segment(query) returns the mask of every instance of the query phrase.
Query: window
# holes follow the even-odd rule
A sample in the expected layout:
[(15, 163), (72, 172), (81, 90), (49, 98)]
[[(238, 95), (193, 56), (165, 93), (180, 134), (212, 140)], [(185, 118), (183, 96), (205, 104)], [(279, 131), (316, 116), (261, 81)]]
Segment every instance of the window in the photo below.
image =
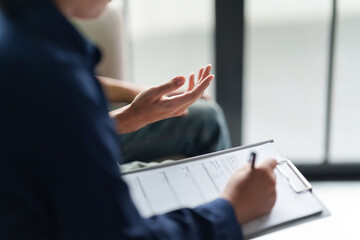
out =
[(309, 163), (318, 163), (322, 161), (325, 155), (324, 151), (325, 123), (328, 53), (328, 36), (331, 7), (331, 2), (327, 0), (305, 0), (301, 1), (293, 0), (247, 0), (245, 4), (245, 34), (244, 79), (243, 143), (250, 143), (274, 138), (281, 148), (285, 155), (296, 162)]
[[(360, 36), (357, 32), (360, 21), (360, 3), (355, 0), (320, 0), (316, 1), (306, 0), (302, 1), (290, 0), (268, 0), (226, 1), (216, 0), (216, 7), (217, 42), (227, 44), (217, 44), (217, 62), (237, 63), (244, 73), (239, 79), (231, 69), (219, 68), (217, 72), (218, 78), (225, 86), (237, 85), (243, 97), (233, 101), (227, 97), (223, 89), (217, 87), (218, 99), (222, 106), (232, 105), (231, 109), (225, 107), (225, 113), (234, 126), (234, 118), (242, 128), (233, 132), (233, 138), (239, 136), (236, 144), (246, 144), (272, 138), (276, 140), (286, 156), (292, 159), (307, 176), (313, 179), (360, 178), (360, 149), (357, 145), (360, 141), (360, 98), (358, 92), (360, 88), (360, 71), (358, 65), (360, 58)], [(221, 53), (239, 47), (240, 44), (244, 47), (235, 54), (222, 55)], [(244, 44), (237, 38), (228, 37), (234, 34), (234, 28), (242, 37)], [(223, 18), (236, 19), (230, 26)], [(234, 109), (239, 109), (239, 113), (234, 114)]]
[(132, 0), (127, 2), (129, 13), (129, 22), (130, 26), (132, 43), (133, 73), (133, 80), (138, 83), (149, 85), (160, 84), (170, 79), (175, 76), (184, 74), (186, 77), (193, 72), (197, 72), (200, 67), (214, 62), (214, 58), (213, 54), (214, 50), (213, 40), (214, 24), (214, 16), (213, 1), (205, 0), (185, 0), (181, 1), (167, 0)]
[(360, 41), (360, 2), (356, 0), (342, 0), (338, 2), (338, 19), (337, 24), (334, 66), (334, 80), (333, 101), (330, 149), (330, 162), (335, 163), (339, 163), (348, 162), (346, 163), (360, 162), (360, 107)]
[[(235, 146), (252, 143), (273, 138), (279, 144), (285, 155), (297, 163), (300, 169), (307, 169), (316, 174), (326, 169), (335, 174), (340, 171), (351, 172), (357, 176), (360, 165), (340, 165), (346, 163), (360, 163), (360, 149), (357, 145), (360, 140), (360, 93), (360, 66), (360, 36), (358, 32), (360, 24), (360, 3), (356, 0), (306, 0), (302, 1), (290, 0), (215, 0), (214, 2), (203, 0), (168, 1), (164, 0), (133, 0), (128, 1), (133, 50), (133, 68), (134, 80), (140, 83), (155, 84), (163, 82), (175, 75), (185, 73), (189, 74), (205, 63), (216, 63), (217, 99), (222, 106), (227, 116)], [(214, 25), (216, 40), (213, 40)]]

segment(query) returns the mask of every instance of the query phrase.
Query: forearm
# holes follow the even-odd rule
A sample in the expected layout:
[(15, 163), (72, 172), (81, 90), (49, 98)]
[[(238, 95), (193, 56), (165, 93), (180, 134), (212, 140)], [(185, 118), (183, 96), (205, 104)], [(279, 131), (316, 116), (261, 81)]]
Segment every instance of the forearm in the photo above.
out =
[(193, 209), (189, 209), (185, 208), (173, 211), (162, 215), (158, 215), (151, 218), (148, 224), (149, 227), (153, 233), (157, 238), (176, 239), (191, 239), (198, 240), (202, 239), (217, 240), (242, 240), (243, 238), (241, 228), (238, 224), (233, 209), (229, 203), (222, 199), (218, 199)]
[(96, 77), (98, 78), (103, 88), (103, 90), (109, 102), (124, 102), (128, 103), (132, 102), (136, 95), (141, 92), (144, 88), (144, 87), (138, 85), (130, 82), (123, 81), (101, 76)]

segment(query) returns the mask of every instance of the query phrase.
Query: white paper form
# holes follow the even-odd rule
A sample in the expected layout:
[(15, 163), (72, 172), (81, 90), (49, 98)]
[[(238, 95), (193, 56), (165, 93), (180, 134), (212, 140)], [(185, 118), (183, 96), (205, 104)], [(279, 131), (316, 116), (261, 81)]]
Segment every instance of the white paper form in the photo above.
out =
[[(183, 207), (194, 207), (217, 198), (225, 187), (227, 182), (232, 174), (239, 168), (245, 165), (248, 161), (251, 152), (257, 152), (257, 164), (268, 158), (275, 158), (278, 162), (284, 159), (275, 147), (273, 143), (268, 143), (258, 146), (239, 150), (216, 155), (210, 155), (205, 158), (148, 170), (126, 174), (123, 177), (129, 186), (131, 196), (140, 213), (144, 217), (148, 217), (155, 214), (160, 214)], [(322, 210), (322, 206), (311, 192), (296, 193), (289, 183), (286, 177), (276, 169), (274, 171), (277, 176), (277, 200), (273, 209), (270, 214), (255, 220), (243, 226), (243, 231), (245, 235), (251, 234), (285, 222), (320, 212)], [(288, 171), (284, 168), (282, 168), (290, 179), (298, 178), (292, 171)]]

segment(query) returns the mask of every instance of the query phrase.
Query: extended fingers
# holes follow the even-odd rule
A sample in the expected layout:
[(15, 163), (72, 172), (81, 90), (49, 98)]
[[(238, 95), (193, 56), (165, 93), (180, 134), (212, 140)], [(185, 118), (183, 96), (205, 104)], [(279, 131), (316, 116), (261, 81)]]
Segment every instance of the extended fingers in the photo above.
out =
[(207, 78), (210, 74), (212, 68), (211, 64), (208, 64), (204, 69), (201, 77), (198, 81), (198, 85), (200, 83)]
[(196, 82), (199, 82), (202, 78), (202, 76), (204, 71), (204, 67), (201, 67), (198, 74), (198, 81)]
[(175, 104), (181, 105), (182, 104), (187, 104), (195, 102), (198, 98), (202, 96), (203, 93), (209, 85), (212, 80), (213, 80), (214, 76), (215, 75), (210, 75), (199, 84), (198, 84), (190, 91), (182, 95), (172, 97), (172, 99), (171, 99), (174, 103)]
[(154, 96), (160, 97), (179, 88), (184, 84), (186, 79), (182, 76), (179, 76), (172, 79), (165, 83), (152, 88), (152, 89)]
[(195, 75), (193, 72), (189, 77), (189, 87), (188, 85), (187, 91), (190, 91), (194, 88), (195, 84)]
[(196, 99), (202, 96), (204, 92), (209, 85), (212, 80), (213, 80), (214, 76), (215, 75), (211, 75), (207, 77), (200, 83), (195, 86), (192, 91), (188, 94), (188, 98), (196, 98)]

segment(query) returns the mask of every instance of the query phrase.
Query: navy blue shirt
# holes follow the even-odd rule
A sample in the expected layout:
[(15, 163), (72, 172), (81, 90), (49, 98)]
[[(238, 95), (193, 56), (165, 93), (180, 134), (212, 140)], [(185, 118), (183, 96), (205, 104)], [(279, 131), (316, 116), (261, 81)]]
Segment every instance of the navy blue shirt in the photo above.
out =
[(101, 58), (98, 49), (79, 34), (50, 1), (36, 0), (23, 2), (21, 6), (10, 6), (10, 15), (5, 14), (0, 10), (0, 137), (0, 239), (78, 239), (96, 240), (103, 239), (237, 239), (241, 239), (241, 231), (238, 225), (232, 208), (226, 200), (219, 199), (194, 209), (183, 209), (146, 219), (141, 217), (130, 198), (127, 186), (122, 179), (118, 165), (122, 160), (114, 125), (107, 112), (107, 103), (98, 81), (94, 76), (94, 68)]

